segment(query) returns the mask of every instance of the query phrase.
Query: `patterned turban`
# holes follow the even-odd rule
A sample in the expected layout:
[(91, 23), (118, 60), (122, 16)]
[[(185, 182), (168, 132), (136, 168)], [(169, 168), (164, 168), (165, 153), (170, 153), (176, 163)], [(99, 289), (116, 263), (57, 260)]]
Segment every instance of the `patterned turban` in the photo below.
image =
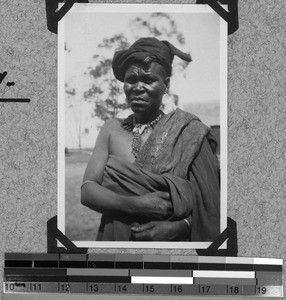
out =
[(148, 65), (152, 62), (156, 62), (160, 64), (164, 67), (169, 77), (171, 75), (172, 65), (173, 59), (175, 55), (184, 60), (189, 62), (192, 60), (190, 55), (179, 50), (173, 45), (167, 41), (160, 41), (155, 38), (148, 38), (142, 38), (138, 40), (126, 50), (116, 51), (113, 58), (112, 65), (113, 71), (116, 78), (121, 81), (124, 82), (125, 73), (128, 67), (132, 63), (140, 63)]

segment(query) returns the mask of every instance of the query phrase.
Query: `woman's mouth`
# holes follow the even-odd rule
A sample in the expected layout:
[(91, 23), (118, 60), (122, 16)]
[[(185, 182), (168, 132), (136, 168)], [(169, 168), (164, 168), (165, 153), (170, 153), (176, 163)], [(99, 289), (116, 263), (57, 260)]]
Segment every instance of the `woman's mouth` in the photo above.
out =
[(145, 102), (143, 103), (147, 102), (144, 98), (138, 97), (133, 97), (132, 99), (131, 97), (131, 102), (134, 103), (142, 103)]

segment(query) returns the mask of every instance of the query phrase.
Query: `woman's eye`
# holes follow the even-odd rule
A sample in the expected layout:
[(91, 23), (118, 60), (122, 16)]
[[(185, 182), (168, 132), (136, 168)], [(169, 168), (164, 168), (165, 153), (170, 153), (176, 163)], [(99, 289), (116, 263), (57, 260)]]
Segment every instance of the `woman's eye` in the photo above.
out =
[(147, 84), (151, 84), (155, 81), (151, 78), (146, 78), (142, 81)]
[(150, 84), (154, 83), (153, 82), (153, 80), (146, 80), (145, 83)]
[(129, 78), (128, 78), (124, 81), (130, 84), (134, 84), (136, 81), (136, 79), (131, 77)]

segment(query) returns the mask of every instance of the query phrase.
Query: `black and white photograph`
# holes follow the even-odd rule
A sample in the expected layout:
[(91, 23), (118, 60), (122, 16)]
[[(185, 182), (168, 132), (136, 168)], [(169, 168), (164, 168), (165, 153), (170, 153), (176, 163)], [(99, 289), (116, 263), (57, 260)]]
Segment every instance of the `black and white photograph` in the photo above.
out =
[(227, 23), (213, 10), (208, 6), (184, 4), (161, 5), (155, 4), (80, 4), (76, 3), (58, 24), (58, 227), (77, 247), (146, 248), (179, 248), (205, 249), (224, 231), (227, 221)]

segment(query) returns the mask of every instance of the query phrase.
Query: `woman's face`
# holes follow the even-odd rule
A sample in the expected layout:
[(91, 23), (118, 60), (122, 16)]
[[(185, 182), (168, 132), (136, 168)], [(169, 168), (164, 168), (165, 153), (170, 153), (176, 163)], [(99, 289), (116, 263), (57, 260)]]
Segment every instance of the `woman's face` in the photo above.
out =
[(127, 101), (131, 108), (133, 112), (138, 113), (144, 114), (149, 113), (153, 114), (158, 112), (161, 104), (162, 98), (168, 86), (169, 80), (166, 76), (166, 73), (164, 67), (157, 63), (153, 62), (147, 67), (140, 64), (131, 64), (128, 68), (125, 74), (124, 83), (124, 92), (125, 92)]

